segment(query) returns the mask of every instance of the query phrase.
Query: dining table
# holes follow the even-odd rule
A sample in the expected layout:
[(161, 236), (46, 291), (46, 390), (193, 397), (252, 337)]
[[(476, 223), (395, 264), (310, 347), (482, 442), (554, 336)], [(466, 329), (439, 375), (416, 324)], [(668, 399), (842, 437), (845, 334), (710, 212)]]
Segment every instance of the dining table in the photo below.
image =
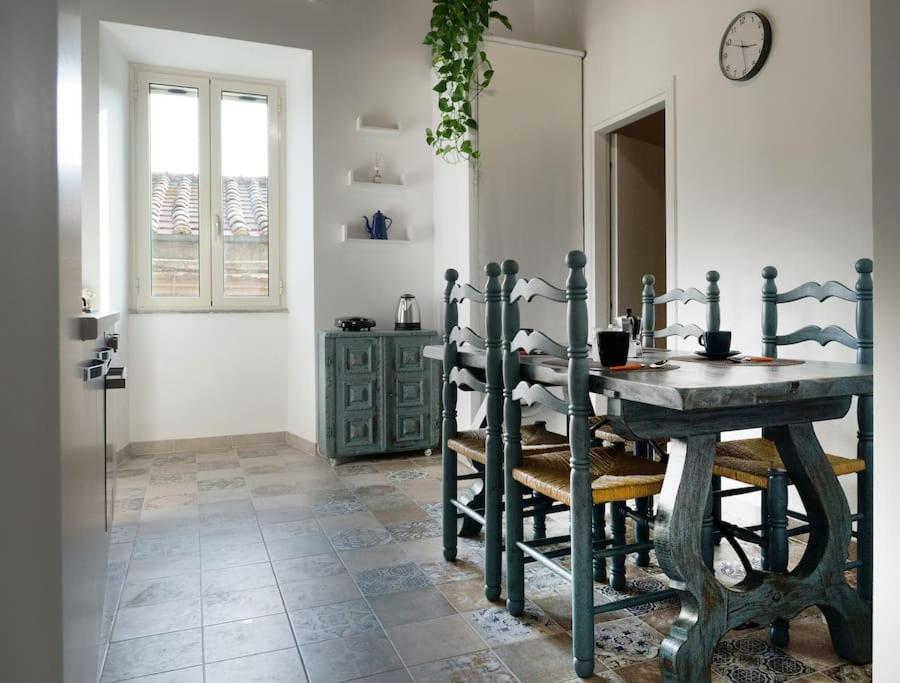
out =
[[(672, 588), (679, 593), (681, 608), (661, 646), (659, 659), (662, 681), (709, 681), (714, 647), (727, 631), (748, 624), (767, 624), (779, 619), (790, 619), (809, 606), (817, 606), (825, 617), (836, 654), (854, 663), (871, 662), (872, 638), (871, 605), (847, 584), (844, 575), (851, 535), (851, 515), (845, 495), (823, 451), (813, 427), (815, 422), (838, 419), (847, 414), (854, 396), (873, 392), (873, 367), (859, 364), (815, 361), (781, 362), (763, 360), (713, 361), (647, 349), (638, 369), (612, 370), (591, 362), (589, 392), (606, 397), (606, 415), (618, 434), (636, 442), (668, 440), (668, 465), (653, 524), (656, 557)], [(716, 443), (723, 432), (760, 428), (775, 442), (789, 476), (802, 501), (809, 520), (808, 544), (798, 564), (786, 574), (749, 568), (745, 578), (732, 587), (721, 584), (703, 559), (701, 536), (709, 524), (708, 505)], [(521, 356), (521, 378), (551, 387), (566, 387), (568, 379), (566, 363), (539, 354)], [(485, 352), (465, 345), (459, 349), (458, 363), (476, 373), (485, 369)], [(439, 362), (443, 359), (443, 346), (426, 346), (424, 356)], [(667, 361), (655, 370), (646, 365), (659, 358)]]

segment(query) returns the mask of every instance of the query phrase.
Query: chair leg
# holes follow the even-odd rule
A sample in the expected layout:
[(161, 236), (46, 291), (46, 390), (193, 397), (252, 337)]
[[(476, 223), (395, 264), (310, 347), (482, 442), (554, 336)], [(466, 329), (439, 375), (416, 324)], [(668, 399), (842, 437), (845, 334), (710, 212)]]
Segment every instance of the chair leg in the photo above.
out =
[(705, 505), (701, 534), (701, 552), (703, 562), (707, 568), (713, 571), (714, 567), (714, 498), (712, 490), (710, 490)]
[(761, 534), (760, 557), (762, 570), (769, 572), (770, 568), (768, 547), (769, 539), (769, 534), (768, 521), (769, 517), (768, 494), (766, 489), (760, 489), (760, 514)]
[(457, 557), (457, 509), (449, 502), (457, 496), (457, 454), (448, 448), (448, 443), (450, 431), (455, 432), (455, 418), (448, 427), (448, 419), (445, 417), (442, 438), (442, 512), (443, 554), (446, 561), (454, 562)]
[[(768, 475), (767, 501), (768, 505), (768, 552), (769, 570), (773, 572), (786, 572), (788, 563), (787, 509), (788, 503), (788, 476), (786, 471), (782, 469), (771, 469)], [(777, 619), (770, 625), (770, 639), (772, 643), (780, 647), (786, 647), (789, 642), (789, 619)]]
[[(642, 543), (650, 540), (650, 534), (649, 525), (642, 521), (635, 522), (635, 542)], [(646, 518), (649, 513), (651, 498), (640, 498), (635, 500), (635, 510), (642, 518)], [(636, 561), (636, 565), (640, 567), (648, 567), (650, 564), (650, 550), (642, 550), (637, 553)]]
[(547, 509), (551, 504), (550, 499), (536, 492), (532, 495), (534, 507), (534, 511), (532, 523), (533, 527), (533, 535), (534, 539), (542, 539), (546, 538), (546, 521)]
[[(626, 526), (625, 503), (620, 501), (611, 503), (613, 540), (614, 546), (621, 546), (626, 544)], [(613, 589), (619, 591), (624, 591), (626, 587), (625, 566), (626, 557), (624, 553), (612, 556), (611, 569), (611, 579), (610, 584)]]
[[(595, 544), (606, 539), (605, 518), (606, 507), (604, 503), (593, 505), (592, 533)], [(607, 573), (606, 558), (593, 558), (593, 575), (595, 582), (607, 582)]]
[[(649, 525), (638, 522), (635, 529), (635, 538), (636, 542), (646, 542), (650, 540)], [(648, 442), (635, 442), (635, 455), (645, 459), (652, 459), (652, 451)], [(652, 502), (652, 498), (641, 498), (635, 500), (635, 511), (645, 517), (648, 513)], [(650, 564), (650, 550), (644, 550), (637, 553), (636, 565), (640, 567), (648, 567)]]
[(524, 611), (524, 558), (522, 550), (516, 545), (524, 539), (523, 516), (523, 487), (507, 473), (506, 484), (506, 540), (505, 545), (507, 589), (507, 611), (514, 616), (520, 616)]
[[(713, 501), (713, 520), (714, 524), (713, 541), (717, 547), (721, 544), (722, 537), (719, 531), (719, 524), (722, 519), (722, 500), (720, 496), (714, 496)], [(712, 479), (712, 489), (715, 493), (721, 491), (722, 485), (720, 476), (714, 475)]]
[(857, 536), (856, 559), (862, 563), (857, 572), (857, 591), (861, 598), (868, 601), (872, 601), (873, 579), (872, 575), (873, 561), (873, 502), (872, 497), (873, 483), (871, 458), (868, 458), (866, 469), (857, 475), (857, 509), (862, 515), (857, 524)]

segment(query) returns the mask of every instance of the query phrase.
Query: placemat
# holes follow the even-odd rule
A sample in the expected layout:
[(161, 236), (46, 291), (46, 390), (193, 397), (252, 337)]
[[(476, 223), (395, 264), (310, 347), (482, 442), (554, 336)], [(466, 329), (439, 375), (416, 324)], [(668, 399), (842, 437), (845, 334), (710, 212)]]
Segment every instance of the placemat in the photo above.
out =
[(786, 366), (803, 364), (806, 362), (801, 360), (777, 358), (773, 358), (767, 361), (746, 361), (738, 362), (727, 360), (709, 359), (699, 356), (693, 355), (691, 356), (679, 356), (672, 359), (677, 361), (698, 363), (722, 367), (767, 367)]
[[(605, 372), (620, 373), (643, 372), (648, 371), (652, 372), (673, 370), (679, 367), (670, 361), (661, 367), (657, 368), (651, 368), (645, 365), (637, 366), (636, 367), (620, 366), (616, 369), (609, 368), (601, 365), (600, 361), (590, 360), (589, 363), (590, 370), (600, 370)], [(540, 358), (542, 363), (553, 366), (563, 368), (568, 366), (568, 361), (550, 356), (532, 355), (528, 357)]]

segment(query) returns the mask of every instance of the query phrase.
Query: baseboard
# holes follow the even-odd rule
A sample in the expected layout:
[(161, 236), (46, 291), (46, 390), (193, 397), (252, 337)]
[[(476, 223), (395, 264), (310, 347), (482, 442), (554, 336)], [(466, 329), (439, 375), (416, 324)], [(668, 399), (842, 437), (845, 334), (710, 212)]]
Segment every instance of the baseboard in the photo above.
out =
[(318, 455), (317, 444), (304, 438), (287, 431), (285, 434), (286, 443), (292, 447), (311, 455)]
[(143, 456), (207, 450), (211, 451), (267, 445), (283, 445), (288, 443), (285, 431), (275, 432), (179, 439), (133, 442), (121, 451), (126, 451), (126, 457), (130, 458)]

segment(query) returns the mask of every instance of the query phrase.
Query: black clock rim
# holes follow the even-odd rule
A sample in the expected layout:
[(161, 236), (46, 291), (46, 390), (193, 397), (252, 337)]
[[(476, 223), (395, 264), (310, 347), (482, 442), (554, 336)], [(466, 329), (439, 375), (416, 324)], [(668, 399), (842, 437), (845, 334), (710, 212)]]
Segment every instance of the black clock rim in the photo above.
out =
[[(771, 48), (772, 36), (772, 31), (771, 24), (767, 17), (760, 12), (749, 10), (741, 12), (732, 19), (722, 36), (718, 53), (718, 59), (721, 73), (728, 80), (734, 82), (742, 82), (747, 81), (756, 76), (766, 63)], [(738, 19), (745, 14), (752, 14), (757, 16), (761, 21), (764, 32), (764, 42), (758, 61), (748, 73), (739, 78), (732, 78), (725, 71), (722, 58), (722, 52), (729, 31)]]

